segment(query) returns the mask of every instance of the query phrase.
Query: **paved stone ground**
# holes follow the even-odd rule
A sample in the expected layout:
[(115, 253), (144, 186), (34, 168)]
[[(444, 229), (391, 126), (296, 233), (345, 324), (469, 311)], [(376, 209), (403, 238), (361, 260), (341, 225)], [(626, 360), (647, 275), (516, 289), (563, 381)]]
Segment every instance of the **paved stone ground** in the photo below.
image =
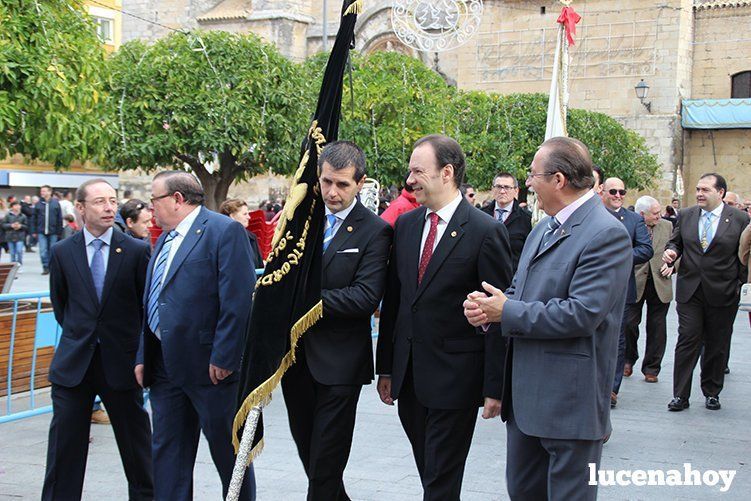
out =
[[(669, 413), (665, 407), (671, 396), (673, 353), (676, 338), (677, 318), (673, 308), (669, 316), (669, 341), (659, 384), (645, 384), (639, 373), (624, 379), (618, 408), (611, 413), (615, 431), (603, 454), (602, 469), (683, 469), (684, 462), (699, 470), (738, 470), (729, 492), (721, 493), (718, 487), (634, 487), (600, 487), (599, 498), (607, 500), (658, 500), (678, 498), (689, 500), (721, 499), (746, 500), (751, 496), (751, 437), (749, 411), (751, 396), (751, 328), (746, 314), (741, 312), (736, 320), (729, 374), (721, 399), (724, 409), (715, 412), (704, 409), (696, 370), (692, 407), (682, 413)], [(422, 496), (419, 480), (408, 443), (399, 423), (395, 408), (381, 404), (372, 385), (364, 388), (360, 400), (352, 453), (345, 476), (348, 493), (355, 500), (418, 500)], [(47, 433), (51, 415), (43, 415), (0, 426), (0, 499), (34, 499), (39, 497), (44, 473)], [(288, 429), (282, 396), (279, 391), (266, 411), (266, 449), (256, 463), (259, 500), (305, 499), (306, 480)], [(505, 428), (499, 420), (485, 421), (479, 419), (468, 461), (462, 493), (463, 500), (507, 500), (504, 476), (505, 466)], [(111, 428), (93, 425), (83, 499), (127, 499), (126, 483)], [(195, 471), (195, 498), (200, 500), (221, 499), (221, 488), (203, 439)], [(47, 280), (39, 274), (38, 254), (29, 254), (24, 273), (14, 286), (13, 292), (46, 289)]]

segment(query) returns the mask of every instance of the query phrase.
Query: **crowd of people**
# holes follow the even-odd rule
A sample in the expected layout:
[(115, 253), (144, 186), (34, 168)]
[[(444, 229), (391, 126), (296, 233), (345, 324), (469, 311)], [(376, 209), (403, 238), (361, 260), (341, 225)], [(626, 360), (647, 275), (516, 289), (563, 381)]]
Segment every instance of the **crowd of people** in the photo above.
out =
[[(592, 162), (587, 145), (570, 138), (553, 138), (540, 145), (524, 181), (546, 216), (533, 226), (531, 210), (519, 199), (519, 179), (502, 171), (493, 180), (491, 201), (477, 205), (474, 187), (464, 184), (465, 156), (458, 142), (444, 135), (429, 135), (415, 143), (402, 189), (391, 203), (382, 198), (377, 215), (357, 198), (367, 176), (365, 156), (358, 146), (345, 140), (327, 144), (319, 158), (319, 180), (324, 206), (322, 298), (324, 317), (299, 340), (295, 363), (281, 380), (291, 433), (308, 479), (308, 500), (349, 500), (344, 483), (361, 388), (377, 378), (376, 391), (384, 405), (398, 405), (398, 417), (410, 444), (426, 500), (458, 500), (478, 412), (486, 419), (501, 416), (507, 431), (507, 487), (511, 499), (596, 499), (596, 486), (588, 484), (590, 463), (600, 464), (603, 445), (612, 436), (610, 409), (628, 404), (618, 399), (622, 377), (632, 377), (638, 358), (639, 326), (646, 303), (646, 346), (641, 367), (646, 383), (657, 383), (667, 343), (666, 314), (675, 292), (679, 322), (670, 412), (688, 409), (694, 368), (701, 357), (701, 388), (707, 410), (719, 410), (741, 284), (745, 282), (751, 238), (747, 209), (718, 173), (703, 174), (696, 187), (696, 205), (677, 211), (677, 199), (665, 206), (651, 196), (640, 196), (632, 208), (623, 207), (629, 187)], [(16, 200), (3, 220), (7, 241), (28, 243), (25, 232), (37, 239), (45, 272), (50, 274), (50, 297), (62, 334), (50, 370), (53, 407), (43, 499), (80, 499), (83, 485), (92, 405), (97, 394), (107, 408), (127, 478), (130, 499), (193, 499), (193, 471), (200, 432), (205, 435), (226, 497), (235, 458), (231, 440), (243, 339), (251, 310), (256, 268), (264, 267), (256, 237), (248, 231), (248, 203), (238, 199), (225, 200), (216, 214), (203, 206), (204, 191), (195, 177), (185, 172), (164, 171), (153, 177), (150, 201), (118, 200), (114, 189), (102, 178), (85, 182), (75, 193), (75, 201), (44, 186), (29, 216)], [(82, 228), (62, 240), (68, 200)], [(253, 465), (249, 465), (239, 499), (255, 498)], [(371, 316), (380, 308), (379, 338), (373, 353)], [(281, 210), (282, 201), (261, 203), (269, 221)], [(143, 388), (150, 389), (152, 420), (143, 409)], [(152, 248), (150, 236), (152, 218), (163, 230)]]

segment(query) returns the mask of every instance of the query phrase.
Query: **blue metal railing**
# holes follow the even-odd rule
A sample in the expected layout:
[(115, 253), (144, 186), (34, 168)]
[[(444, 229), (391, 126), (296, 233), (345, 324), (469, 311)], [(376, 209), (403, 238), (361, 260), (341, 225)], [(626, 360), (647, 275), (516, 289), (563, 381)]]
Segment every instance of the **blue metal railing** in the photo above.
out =
[[(43, 300), (50, 297), (48, 291), (14, 294), (0, 294), (0, 302), (5, 303), (12, 302), (12, 313), (10, 330), (8, 340), (6, 394), (5, 414), (0, 416), (0, 424), (53, 411), (52, 405), (37, 407), (36, 396), (37, 390), (36, 385), (38, 354), (39, 348), (58, 345), (61, 330), (54, 319), (53, 312), (42, 312)], [(30, 309), (22, 310), (21, 313), (35, 312), (35, 329), (32, 349), (31, 366), (29, 376), (29, 387), (28, 392), (13, 393), (13, 365), (18, 335), (18, 324), (19, 304), (23, 301), (36, 301), (36, 310)], [(22, 397), (28, 394), (28, 409), (21, 411), (13, 411), (13, 403), (14, 397)]]

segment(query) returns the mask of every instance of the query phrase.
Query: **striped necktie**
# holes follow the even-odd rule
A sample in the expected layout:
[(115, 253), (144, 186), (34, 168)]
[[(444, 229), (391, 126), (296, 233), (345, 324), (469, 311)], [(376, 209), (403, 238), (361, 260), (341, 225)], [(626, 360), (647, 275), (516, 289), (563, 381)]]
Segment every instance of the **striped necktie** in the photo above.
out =
[(702, 233), (700, 237), (700, 240), (703, 251), (706, 251), (712, 241), (713, 237), (712, 219), (713, 213), (709, 212), (705, 212), (703, 216), (704, 218)]
[(159, 326), (159, 318), (158, 303), (162, 287), (163, 277), (167, 261), (174, 238), (179, 234), (173, 229), (166, 237), (156, 261), (153, 271), (149, 292), (147, 310), (148, 325), (152, 332), (157, 334)]
[(561, 225), (555, 217), (552, 217), (548, 222), (548, 228), (545, 233), (542, 240), (542, 244), (540, 250), (544, 249), (548, 245), (556, 231)]
[(334, 235), (334, 230), (337, 219), (337, 216), (333, 214), (326, 215), (327, 221), (326, 228), (324, 232), (323, 245), (323, 251), (325, 252), (333, 239)]

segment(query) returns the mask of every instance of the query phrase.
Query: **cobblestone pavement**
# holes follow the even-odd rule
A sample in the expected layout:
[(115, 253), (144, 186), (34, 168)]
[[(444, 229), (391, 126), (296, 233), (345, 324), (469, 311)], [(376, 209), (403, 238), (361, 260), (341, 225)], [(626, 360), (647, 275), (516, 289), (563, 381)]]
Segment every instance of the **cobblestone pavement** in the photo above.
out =
[[(723, 410), (710, 412), (704, 408), (696, 371), (691, 409), (678, 413), (668, 413), (666, 406), (671, 397), (673, 356), (676, 338), (677, 318), (673, 307), (668, 320), (668, 347), (658, 385), (645, 383), (637, 369), (632, 377), (624, 379), (618, 406), (611, 414), (615, 432), (604, 450), (601, 468), (621, 470), (682, 469), (685, 462), (698, 470), (738, 470), (730, 490), (722, 494), (719, 487), (618, 486), (599, 487), (599, 498), (606, 500), (658, 500), (679, 498), (687, 500), (723, 499), (747, 500), (751, 492), (751, 422), (749, 418), (751, 395), (751, 331), (747, 314), (741, 312), (736, 319), (730, 363), (730, 370), (721, 398)], [(348, 493), (354, 500), (420, 500), (421, 488), (408, 443), (399, 423), (395, 408), (380, 404), (373, 384), (362, 389), (352, 452), (345, 476)], [(43, 481), (48, 427), (51, 416), (48, 414), (0, 425), (0, 499), (38, 499)], [(288, 429), (282, 394), (278, 391), (266, 412), (266, 449), (255, 464), (259, 500), (305, 500), (306, 480)], [(462, 500), (507, 500), (505, 482), (505, 428), (499, 420), (484, 421), (479, 419), (465, 473)], [(113, 435), (109, 426), (93, 425), (83, 499), (127, 499), (126, 483)], [(195, 500), (221, 499), (221, 490), (218, 477), (211, 462), (206, 443), (202, 440), (195, 471)], [(46, 278), (39, 275), (38, 254), (29, 254), (23, 275), (14, 284), (13, 292), (46, 289)], [(42, 395), (39, 399), (43, 405), (49, 396)], [(24, 402), (17, 401), (13, 408), (21, 408)], [(643, 333), (639, 348), (643, 352)]]

